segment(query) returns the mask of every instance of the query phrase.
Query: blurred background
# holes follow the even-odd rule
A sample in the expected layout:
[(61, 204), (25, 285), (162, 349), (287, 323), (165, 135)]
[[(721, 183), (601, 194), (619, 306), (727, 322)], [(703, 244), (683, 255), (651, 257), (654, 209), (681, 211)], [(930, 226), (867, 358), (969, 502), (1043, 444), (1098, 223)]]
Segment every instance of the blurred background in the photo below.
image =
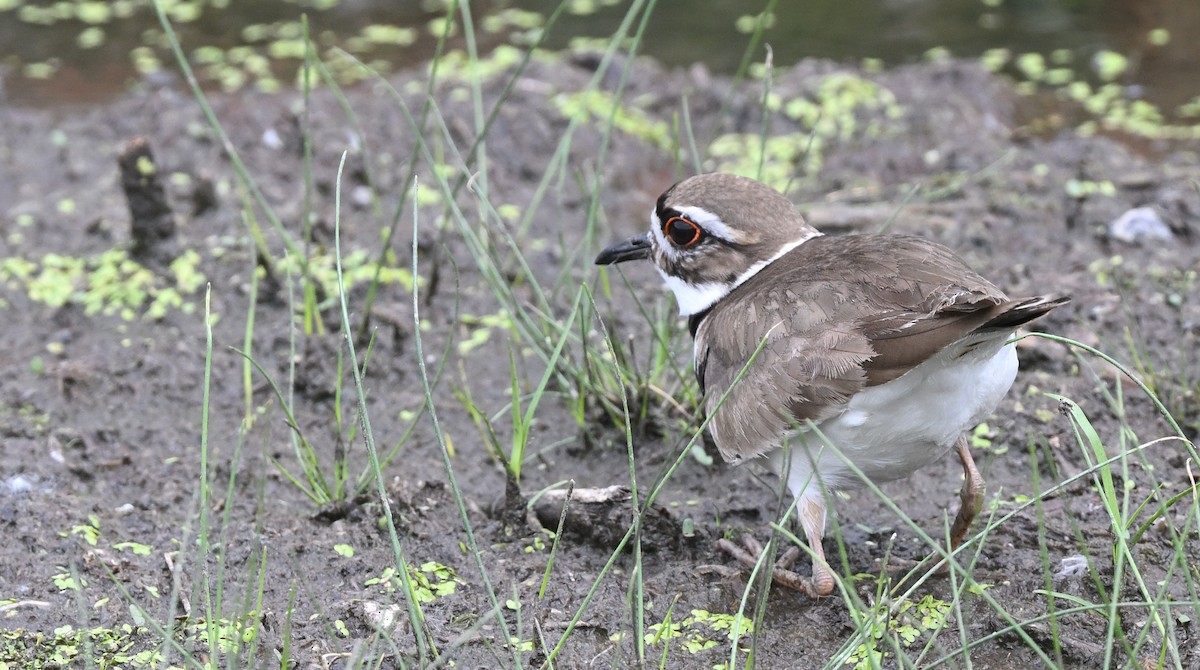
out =
[[(776, 68), (814, 57), (884, 68), (922, 60), (934, 54), (969, 58), (990, 57), (999, 69), (1027, 68), (1042, 62), (1044, 69), (1069, 68), (1072, 77), (1117, 79), (1127, 87), (1127, 95), (1152, 101), (1171, 117), (1200, 90), (1200, 0), (816, 0), (768, 2), (668, 0), (656, 3), (641, 52), (674, 67), (701, 63), (716, 73), (735, 73), (743, 63), (754, 32), (762, 26), (761, 42), (771, 47)], [(304, 51), (300, 15), (306, 15), (320, 56), (334, 60), (333, 48), (345, 49), (383, 72), (418, 65), (434, 55), (450, 2), (425, 0), (164, 0), (163, 4), (205, 86), (230, 92), (251, 88), (270, 92), (293, 86)], [(176, 70), (150, 0), (74, 0), (44, 1), (0, 0), (0, 102), (29, 106), (100, 103), (135, 87), (177, 84)], [(507, 44), (525, 46), (538, 39), (548, 18), (562, 7), (543, 44), (549, 49), (586, 48), (613, 35), (634, 3), (616, 0), (515, 0), (469, 4), (480, 50)], [(463, 48), (462, 13), (455, 12), (447, 49)], [(751, 60), (763, 61), (766, 51), (761, 44), (749, 52)], [(1117, 72), (1110, 71), (1109, 54), (1121, 55)]]

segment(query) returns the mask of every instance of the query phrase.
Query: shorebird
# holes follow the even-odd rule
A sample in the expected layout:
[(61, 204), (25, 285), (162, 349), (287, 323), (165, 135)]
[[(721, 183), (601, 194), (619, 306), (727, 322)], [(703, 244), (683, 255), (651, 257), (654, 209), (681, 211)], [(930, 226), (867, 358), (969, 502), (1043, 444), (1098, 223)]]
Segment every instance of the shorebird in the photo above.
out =
[[(876, 482), (900, 479), (954, 451), (961, 462), (965, 478), (950, 535), (950, 551), (958, 548), (983, 503), (984, 483), (971, 456), (965, 434), (991, 413), (1014, 382), (1018, 364), (1013, 336), (1016, 329), (1069, 301), (1067, 297), (1046, 295), (1012, 300), (943, 245), (905, 234), (825, 236), (808, 224), (785, 196), (755, 180), (727, 174), (704, 174), (682, 180), (660, 195), (652, 213), (649, 231), (604, 249), (595, 260), (602, 265), (649, 258), (673, 293), (694, 337), (694, 365), (713, 442), (727, 463), (765, 456), (796, 498), (796, 514), (813, 556), (811, 578), (805, 579), (782, 564), (774, 573), (776, 582), (816, 597), (831, 594), (836, 584), (821, 547), (831, 491), (862, 486), (864, 477)], [(717, 544), (743, 562), (755, 562), (756, 543), (748, 542), (750, 553), (723, 539)]]

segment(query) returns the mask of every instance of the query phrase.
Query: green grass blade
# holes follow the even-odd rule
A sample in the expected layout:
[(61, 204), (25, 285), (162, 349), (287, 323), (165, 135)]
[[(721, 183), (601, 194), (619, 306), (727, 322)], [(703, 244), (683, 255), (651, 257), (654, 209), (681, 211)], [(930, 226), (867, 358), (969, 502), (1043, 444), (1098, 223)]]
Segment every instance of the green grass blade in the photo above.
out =
[[(478, 570), (493, 612), (499, 623), (506, 646), (513, 655), (513, 661), (520, 665), (519, 646), (510, 631), (508, 623), (496, 594), (486, 567), (483, 562), (483, 555), (477, 544), (464, 499), (455, 476), (445, 436), (440, 423), (433, 398), (433, 392), (424, 357), (423, 339), (420, 327), (420, 317), (419, 282), (413, 281), (412, 297), (414, 329), (413, 333), (415, 354), (431, 423), (439, 446), (444, 470), (459, 513), (460, 522), (465, 534), (469, 549)], [(419, 277), (418, 230), (419, 217), (413, 197), (414, 204), (411, 258), (413, 278)], [(381, 494), (385, 494), (380, 480)]]
[[(437, 652), (431, 637), (426, 629), (424, 618), (409, 575), (408, 566), (392, 513), (389, 497), (385, 487), (366, 402), (366, 396), (363, 386), (362, 371), (358, 364), (352, 332), (341, 261), (340, 226), (340, 210), (341, 178), (346, 156), (343, 151), (337, 174), (335, 194), (335, 221), (334, 230), (335, 253), (342, 334), (353, 371), (358, 407), (358, 417), (369, 458), (374, 472), (377, 491), (387, 524), (396, 568), (402, 582), (407, 612), (420, 659), (423, 664), (430, 658), (436, 658)], [(414, 292), (418, 284), (414, 281)]]

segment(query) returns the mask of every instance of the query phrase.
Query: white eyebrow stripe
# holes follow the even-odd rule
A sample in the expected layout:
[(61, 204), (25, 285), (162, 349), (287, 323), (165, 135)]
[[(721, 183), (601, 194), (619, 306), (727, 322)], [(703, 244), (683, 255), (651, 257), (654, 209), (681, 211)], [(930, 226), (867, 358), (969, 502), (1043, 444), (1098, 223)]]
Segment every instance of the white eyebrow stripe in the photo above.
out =
[(686, 218), (697, 224), (708, 233), (729, 242), (741, 244), (747, 241), (744, 234), (740, 233), (729, 227), (715, 214), (703, 208), (695, 206), (685, 206), (674, 208)]

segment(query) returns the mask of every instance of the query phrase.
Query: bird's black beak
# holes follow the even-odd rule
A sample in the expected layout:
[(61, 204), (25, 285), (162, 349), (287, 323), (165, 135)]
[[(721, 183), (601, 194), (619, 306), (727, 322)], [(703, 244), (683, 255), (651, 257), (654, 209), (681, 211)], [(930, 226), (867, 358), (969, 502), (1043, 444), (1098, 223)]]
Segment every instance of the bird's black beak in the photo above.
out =
[(649, 233), (645, 233), (605, 248), (595, 259), (596, 265), (608, 265), (633, 260), (649, 258), (651, 246)]

